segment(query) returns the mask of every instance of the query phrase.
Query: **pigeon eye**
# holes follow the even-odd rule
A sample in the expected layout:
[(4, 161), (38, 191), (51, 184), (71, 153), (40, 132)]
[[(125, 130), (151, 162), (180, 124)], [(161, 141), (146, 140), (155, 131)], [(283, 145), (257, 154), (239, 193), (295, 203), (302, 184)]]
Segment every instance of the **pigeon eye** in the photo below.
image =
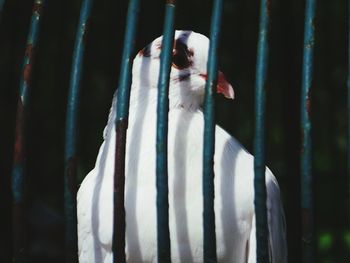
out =
[(192, 52), (187, 49), (187, 46), (179, 41), (176, 41), (175, 45), (175, 49), (173, 53), (172, 63), (175, 68), (179, 69), (183, 69), (188, 67), (192, 64), (191, 63), (190, 57), (193, 55)]

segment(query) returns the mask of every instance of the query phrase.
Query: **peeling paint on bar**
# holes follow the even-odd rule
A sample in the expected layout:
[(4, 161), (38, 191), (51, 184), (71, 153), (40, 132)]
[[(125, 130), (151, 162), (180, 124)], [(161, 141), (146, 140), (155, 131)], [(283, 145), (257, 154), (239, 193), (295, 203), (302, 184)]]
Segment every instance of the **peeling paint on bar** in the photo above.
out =
[[(77, 177), (77, 148), (78, 120), (80, 85), (81, 74), (83, 63), (83, 57), (85, 48), (86, 26), (91, 12), (92, 0), (84, 0), (81, 7), (79, 23), (78, 24), (73, 55), (72, 61), (70, 85), (67, 107), (66, 128), (65, 153), (65, 165), (64, 188), (65, 225), (65, 262), (73, 263), (78, 261), (77, 257), (78, 253), (77, 244), (77, 220), (76, 209)], [(40, 12), (40, 8), (36, 7), (37, 12)]]
[[(14, 160), (12, 174), (13, 217), (13, 262), (25, 262), (26, 258), (26, 249), (25, 245), (26, 241), (26, 223), (24, 218), (25, 196), (26, 164), (26, 130), (28, 99), (28, 95), (30, 88), (30, 82), (32, 74), (33, 59), (38, 39), (38, 35), (41, 13), (36, 11), (38, 7), (41, 11), (44, 1), (40, 0), (35, 0), (26, 46), (20, 81), (20, 86), (19, 97), (17, 106), (16, 129), (14, 151)], [(2, 8), (3, 0), (0, 4), (0, 8)]]
[(166, 2), (165, 13), (165, 17), (163, 30), (163, 34), (159, 76), (158, 83), (157, 125), (156, 150), (157, 153), (156, 160), (156, 175), (157, 197), (157, 235), (158, 257), (158, 262), (170, 263), (171, 261), (169, 222), (168, 180), (168, 165), (167, 161), (168, 141), (168, 121), (169, 101), (168, 97), (169, 89), (169, 82), (172, 59), (172, 54), (174, 39), (174, 28), (175, 6), (175, 1), (168, 1)]
[(311, 123), (310, 119), (311, 107), (311, 97), (310, 99), (312, 81), (313, 65), (314, 34), (315, 28), (315, 14), (316, 0), (306, 0), (305, 16), (304, 41), (302, 79), (301, 102), (301, 130), (302, 134), (301, 163), (301, 184), (302, 230), (302, 246), (303, 262), (315, 262), (315, 247), (314, 218), (314, 214), (312, 178), (311, 141)]
[(23, 78), (26, 85), (30, 85), (30, 80), (32, 69), (32, 60), (33, 50), (33, 46), (32, 44), (28, 44), (26, 48), (25, 54), (25, 58), (26, 56), (28, 62), (24, 65), (23, 74)]
[(18, 100), (17, 110), (16, 125), (15, 136), (14, 159), (13, 169), (12, 176), (12, 186), (13, 202), (16, 204), (22, 202), (23, 198), (23, 189), (24, 171), (25, 155), (24, 138), (25, 136), (23, 132), (25, 127), (26, 114), (25, 109), (23, 103), (21, 99)]
[(218, 70), (217, 67), (217, 54), (220, 35), (222, 10), (222, 0), (215, 0), (213, 4), (213, 8), (211, 20), (210, 37), (210, 42), (207, 67), (207, 79), (205, 88), (204, 109), (204, 116), (205, 120), (204, 129), (204, 140), (203, 163), (203, 230), (204, 234), (203, 243), (204, 253), (203, 255), (205, 263), (213, 262), (217, 262), (216, 245), (215, 223), (214, 200), (214, 161), (215, 139), (215, 93), (214, 91), (216, 86)]
[(254, 148), (254, 185), (255, 195), (254, 199), (256, 218), (257, 262), (262, 263), (269, 262), (268, 241), (267, 211), (266, 202), (267, 197), (265, 179), (265, 98), (268, 58), (268, 37), (270, 9), (270, 4), (268, 0), (260, 0), (260, 14), (259, 37), (257, 51), (256, 76), (255, 89), (255, 125)]
[(112, 247), (113, 253), (113, 262), (124, 263), (126, 259), (125, 256), (125, 217), (124, 196), (125, 190), (124, 186), (125, 182), (125, 161), (126, 139), (126, 133), (128, 121), (128, 115), (130, 94), (131, 78), (132, 54), (134, 49), (136, 32), (140, 2), (140, 0), (130, 0), (127, 13), (127, 17), (124, 40), (123, 49), (117, 94), (117, 113), (115, 127), (117, 135), (116, 138), (115, 161), (114, 184), (114, 202), (113, 235)]

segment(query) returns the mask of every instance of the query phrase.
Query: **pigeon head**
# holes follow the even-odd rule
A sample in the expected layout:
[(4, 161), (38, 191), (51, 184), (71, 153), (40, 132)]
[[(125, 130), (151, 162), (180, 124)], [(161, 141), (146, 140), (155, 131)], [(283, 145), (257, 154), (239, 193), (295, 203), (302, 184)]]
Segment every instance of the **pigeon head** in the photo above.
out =
[[(207, 65), (209, 45), (209, 39), (204, 35), (190, 31), (176, 30), (175, 35), (172, 57), (172, 62), (169, 85), (169, 97), (170, 107), (181, 107), (191, 109), (198, 109), (203, 105), (205, 85), (207, 77)], [(148, 89), (157, 89), (160, 64), (160, 56), (162, 48), (162, 37), (159, 37), (140, 51), (134, 59), (133, 68), (133, 88)], [(222, 72), (219, 71), (218, 75), (217, 92), (233, 100), (234, 96), (233, 88), (226, 80)]]

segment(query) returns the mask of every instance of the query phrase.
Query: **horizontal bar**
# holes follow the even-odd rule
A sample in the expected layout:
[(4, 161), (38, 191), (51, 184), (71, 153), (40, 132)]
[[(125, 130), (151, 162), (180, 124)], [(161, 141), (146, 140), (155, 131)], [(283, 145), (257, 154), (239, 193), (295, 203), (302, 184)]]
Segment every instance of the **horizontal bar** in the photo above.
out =
[(20, 81), (19, 97), (17, 107), (14, 154), (14, 160), (12, 172), (12, 186), (13, 208), (13, 262), (24, 262), (26, 259), (26, 249), (25, 245), (26, 239), (26, 226), (24, 218), (25, 213), (24, 209), (25, 201), (25, 195), (24, 188), (26, 176), (26, 150), (27, 113), (29, 101), (28, 96), (31, 85), (32, 72), (34, 56), (36, 50), (39, 34), (40, 19), (42, 14), (42, 9), (45, 1), (41, 0), (35, 0), (33, 6), (32, 14), (29, 31), (26, 43), (26, 46)]
[(305, 16), (304, 35), (303, 60), (302, 77), (301, 100), (301, 126), (302, 138), (301, 161), (301, 191), (302, 221), (302, 236), (303, 262), (315, 262), (314, 210), (313, 201), (312, 175), (311, 144), (311, 123), (310, 119), (311, 103), (311, 99), (310, 95), (312, 82), (313, 64), (314, 40), (315, 23), (314, 22), (315, 18), (316, 0), (306, 0)]
[(66, 123), (65, 144), (65, 165), (64, 188), (65, 225), (65, 254), (66, 262), (77, 262), (77, 216), (76, 211), (77, 169), (77, 140), (78, 134), (78, 113), (80, 102), (81, 78), (84, 52), (86, 43), (85, 42), (88, 24), (88, 20), (91, 12), (92, 0), (83, 0), (80, 13), (80, 18), (78, 23), (73, 54), (71, 70), (70, 85), (68, 96)]
[(116, 131), (115, 167), (114, 176), (114, 210), (113, 233), (113, 240), (112, 244), (113, 254), (113, 262), (117, 263), (121, 262), (121, 263), (125, 262), (125, 209), (124, 205), (125, 181), (125, 161), (126, 139), (126, 132), (128, 124), (128, 116), (130, 93), (131, 79), (132, 53), (134, 49), (136, 32), (136, 28), (138, 21), (138, 17), (140, 2), (140, 0), (130, 0), (127, 13), (127, 17), (124, 40), (124, 44), (122, 56), (117, 95), (117, 102), (116, 123), (115, 127)]
[(205, 120), (204, 129), (204, 139), (203, 162), (203, 224), (204, 238), (203, 242), (204, 248), (204, 263), (217, 262), (216, 246), (215, 223), (214, 200), (214, 162), (215, 140), (215, 100), (214, 96), (217, 82), (218, 69), (217, 54), (218, 49), (221, 25), (222, 7), (222, 0), (215, 0), (213, 4), (210, 33), (210, 43), (208, 55), (207, 70), (207, 79), (205, 87), (204, 110), (204, 116)]
[(265, 178), (265, 94), (267, 73), (268, 61), (268, 48), (269, 10), (269, 0), (260, 0), (260, 16), (259, 35), (257, 51), (256, 76), (255, 89), (255, 125), (254, 148), (254, 183), (255, 197), (254, 199), (256, 218), (257, 262), (262, 263), (269, 262), (268, 245), (268, 237), (267, 214), (266, 200), (267, 196)]
[(157, 197), (157, 235), (158, 257), (158, 262), (171, 263), (171, 254), (169, 226), (169, 219), (168, 182), (168, 158), (167, 154), (168, 146), (168, 119), (169, 101), (168, 97), (169, 89), (169, 82), (172, 59), (172, 54), (174, 38), (175, 0), (167, 0), (166, 2), (165, 15), (160, 63), (160, 69), (158, 83), (157, 125), (156, 148), (156, 175)]

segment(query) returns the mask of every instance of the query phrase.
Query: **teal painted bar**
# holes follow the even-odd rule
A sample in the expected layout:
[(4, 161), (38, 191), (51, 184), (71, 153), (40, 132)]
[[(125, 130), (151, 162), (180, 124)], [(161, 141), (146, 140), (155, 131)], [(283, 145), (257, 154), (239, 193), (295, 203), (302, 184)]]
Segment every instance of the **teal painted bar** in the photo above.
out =
[(65, 227), (65, 262), (73, 263), (78, 261), (77, 257), (78, 253), (77, 244), (77, 225), (76, 202), (77, 180), (76, 176), (77, 172), (77, 140), (79, 127), (78, 126), (78, 114), (80, 102), (80, 83), (82, 71), (86, 36), (88, 24), (88, 20), (91, 12), (92, 0), (83, 0), (80, 13), (80, 18), (78, 23), (72, 61), (71, 72), (70, 85), (68, 97), (66, 122), (65, 141), (65, 165), (64, 188)]
[(256, 73), (255, 92), (255, 126), (254, 149), (254, 183), (255, 197), (254, 199), (256, 218), (257, 262), (262, 263), (269, 262), (268, 245), (268, 237), (267, 214), (266, 199), (267, 197), (265, 179), (265, 95), (268, 60), (268, 47), (269, 11), (268, 0), (260, 0), (260, 16), (259, 35), (257, 51)]
[(169, 82), (172, 59), (174, 36), (175, 0), (167, 0), (165, 11), (165, 17), (163, 31), (162, 47), (160, 61), (160, 69), (158, 83), (157, 125), (156, 150), (157, 153), (156, 160), (156, 175), (157, 197), (157, 236), (158, 258), (158, 262), (170, 263), (171, 259), (169, 225), (169, 212), (168, 189), (168, 158), (167, 154), (168, 146), (168, 142), (167, 138), (168, 134), (168, 121), (169, 101), (168, 97), (169, 89)]
[(0, 20), (2, 16), (3, 5), (4, 7), (5, 0), (0, 0)]
[(134, 49), (140, 2), (140, 0), (130, 0), (127, 13), (127, 18), (125, 31), (122, 57), (117, 94), (117, 106), (116, 123), (115, 127), (116, 131), (115, 167), (114, 178), (114, 208), (113, 231), (113, 239), (112, 243), (113, 257), (113, 263), (122, 263), (126, 261), (125, 254), (125, 230), (126, 232), (125, 217), (124, 197), (125, 189), (125, 161), (126, 139), (126, 134), (128, 123), (128, 115), (130, 94), (131, 78), (132, 54)]
[(121, 63), (121, 67), (119, 75), (119, 79), (117, 97), (117, 121), (127, 119), (128, 115), (130, 94), (131, 78), (132, 54), (135, 44), (136, 28), (138, 20), (138, 14), (139, 10), (140, 0), (130, 0), (127, 13), (127, 19), (124, 38), (123, 50)]
[(207, 71), (207, 80), (205, 88), (204, 109), (204, 116), (205, 120), (204, 131), (203, 171), (203, 205), (204, 209), (203, 214), (203, 228), (204, 236), (203, 240), (204, 250), (204, 263), (217, 262), (216, 246), (215, 223), (214, 200), (214, 161), (215, 139), (215, 92), (217, 80), (218, 69), (217, 54), (219, 42), (221, 26), (222, 7), (223, 5), (222, 0), (215, 0), (213, 4), (210, 33), (210, 44), (208, 56)]
[(27, 39), (24, 58), (20, 80), (19, 97), (17, 107), (14, 153), (14, 159), (12, 173), (13, 220), (13, 262), (27, 262), (26, 236), (25, 203), (26, 202), (24, 189), (26, 177), (26, 151), (27, 129), (27, 120), (29, 101), (29, 94), (31, 86), (31, 82), (34, 56), (37, 46), (39, 35), (39, 30), (43, 6), (45, 2), (44, 0), (35, 0), (33, 6), (32, 15), (30, 23), (30, 27)]
[(301, 190), (302, 224), (302, 248), (303, 262), (315, 262), (315, 241), (314, 224), (313, 183), (312, 173), (311, 136), (311, 122), (310, 118), (311, 104), (310, 90), (311, 91), (313, 67), (313, 61), (315, 25), (314, 21), (315, 19), (316, 0), (306, 0), (305, 16), (304, 39), (302, 77), (301, 100), (301, 127), (302, 137), (301, 160)]
[(348, 2), (348, 70), (347, 89), (347, 108), (348, 114), (347, 118), (348, 118), (347, 122), (348, 120), (347, 143), (347, 166), (348, 184), (348, 194), (349, 198), (348, 202), (349, 206), (348, 205), (348, 210), (349, 220), (350, 218), (350, 0)]

